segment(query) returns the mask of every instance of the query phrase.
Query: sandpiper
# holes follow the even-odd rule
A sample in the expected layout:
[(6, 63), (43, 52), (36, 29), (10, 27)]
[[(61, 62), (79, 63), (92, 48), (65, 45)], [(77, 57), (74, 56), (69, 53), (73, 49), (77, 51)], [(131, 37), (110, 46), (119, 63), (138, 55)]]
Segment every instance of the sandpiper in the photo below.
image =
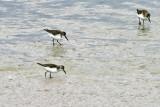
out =
[(45, 73), (45, 77), (46, 77), (46, 73), (49, 72), (50, 74), (50, 78), (52, 78), (51, 75), (51, 73), (56, 73), (60, 71), (64, 71), (65, 75), (66, 73), (64, 69), (64, 66), (62, 65), (50, 64), (46, 64), (36, 63), (38, 64), (42, 66), (43, 66), (46, 71)]
[(143, 20), (143, 27), (144, 25), (144, 20), (149, 20), (150, 24), (151, 23), (150, 18), (150, 13), (146, 10), (141, 10), (137, 9), (137, 15), (139, 19), (139, 25), (141, 25), (141, 23), (140, 19)]
[(53, 46), (54, 44), (54, 40), (58, 40), (56, 41), (61, 45), (63, 44), (59, 43), (58, 39), (59, 40), (63, 39), (62, 38), (63, 35), (68, 41), (69, 41), (67, 37), (65, 32), (64, 31), (56, 30), (52, 30), (44, 29), (47, 33), (48, 31), (49, 36), (53, 38)]

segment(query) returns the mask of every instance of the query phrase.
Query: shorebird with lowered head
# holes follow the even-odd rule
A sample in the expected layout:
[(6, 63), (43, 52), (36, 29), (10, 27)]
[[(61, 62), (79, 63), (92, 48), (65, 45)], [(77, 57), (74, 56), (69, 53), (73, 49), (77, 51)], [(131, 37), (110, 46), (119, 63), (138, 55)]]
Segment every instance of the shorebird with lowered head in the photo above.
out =
[(54, 40), (58, 40), (56, 41), (61, 45), (63, 44), (59, 43), (58, 39), (59, 40), (61, 40), (63, 36), (69, 41), (66, 35), (66, 32), (58, 30), (52, 30), (44, 29), (47, 33), (48, 31), (49, 36), (53, 38), (53, 46), (54, 44)]
[(64, 66), (62, 65), (50, 64), (46, 64), (36, 63), (38, 64), (42, 66), (43, 66), (46, 71), (45, 74), (45, 78), (48, 71), (50, 74), (50, 78), (52, 78), (51, 73), (56, 73), (60, 71), (64, 71), (64, 72), (66, 75), (66, 71), (64, 70)]
[(151, 23), (150, 16), (151, 16), (149, 12), (146, 10), (141, 10), (137, 9), (137, 15), (139, 19), (139, 25), (141, 25), (141, 23), (140, 19), (143, 20), (143, 27), (144, 25), (144, 20), (149, 20), (150, 24)]

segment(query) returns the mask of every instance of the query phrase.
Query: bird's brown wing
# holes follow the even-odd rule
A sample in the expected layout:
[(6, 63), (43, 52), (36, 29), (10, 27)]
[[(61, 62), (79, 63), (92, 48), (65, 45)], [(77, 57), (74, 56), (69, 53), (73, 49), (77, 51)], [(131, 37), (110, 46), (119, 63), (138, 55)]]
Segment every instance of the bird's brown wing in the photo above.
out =
[(147, 10), (143, 10), (144, 17), (145, 16), (147, 16), (145, 17), (150, 16), (150, 14)]
[(59, 67), (57, 65), (53, 64), (44, 64), (45, 67), (51, 67), (49, 68)]
[(147, 16), (150, 16), (150, 13), (146, 10), (141, 10), (141, 14), (142, 12), (145, 17)]
[(46, 64), (36, 63), (42, 66), (47, 67), (53, 68), (54, 67), (59, 67), (57, 65), (53, 64)]
[(61, 34), (61, 31), (59, 30), (51, 30), (51, 33), (54, 35)]
[(54, 35), (61, 34), (61, 31), (59, 30), (52, 30), (44, 29), (45, 31)]

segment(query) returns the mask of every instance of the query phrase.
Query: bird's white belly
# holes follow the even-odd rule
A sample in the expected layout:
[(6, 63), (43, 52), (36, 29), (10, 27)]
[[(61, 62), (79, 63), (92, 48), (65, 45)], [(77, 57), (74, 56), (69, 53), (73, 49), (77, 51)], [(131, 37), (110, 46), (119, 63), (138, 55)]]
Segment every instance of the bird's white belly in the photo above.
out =
[(46, 71), (54, 73), (58, 72), (57, 68), (54, 68), (44, 67)]
[(55, 35), (48, 33), (50, 34), (48, 35), (54, 39), (58, 40), (62, 39), (61, 35)]
[(137, 14), (137, 15), (140, 19), (147, 20), (148, 18), (143, 16), (143, 14)]

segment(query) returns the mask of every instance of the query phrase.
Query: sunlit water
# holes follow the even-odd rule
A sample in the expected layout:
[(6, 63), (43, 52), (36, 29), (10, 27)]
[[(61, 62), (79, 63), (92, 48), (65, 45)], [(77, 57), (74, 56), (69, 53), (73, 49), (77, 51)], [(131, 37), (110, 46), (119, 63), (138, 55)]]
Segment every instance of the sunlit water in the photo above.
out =
[[(159, 69), (160, 55), (160, 39), (159, 35), (160, 23), (160, 1), (147, 0), (110, 0), (77, 0), (40, 0), (36, 1), (30, 0), (1, 0), (0, 3), (0, 80), (0, 100), (3, 101), (0, 105), (11, 105), (40, 106), (54, 106), (52, 105), (61, 106), (120, 106), (156, 106), (160, 104), (159, 97), (160, 99), (160, 73)], [(63, 64), (67, 72), (67, 76), (62, 72), (57, 74), (53, 74), (53, 79), (44, 78), (44, 69), (35, 63), (46, 63)], [(58, 29), (66, 32), (69, 42), (65, 38), (59, 42), (64, 44), (60, 46), (57, 42), (55, 46), (52, 45), (52, 40), (44, 30), (45, 28), (52, 29)], [(151, 23), (146, 20), (144, 28), (138, 25), (138, 19), (136, 15), (136, 9), (147, 9), (151, 14)]]

